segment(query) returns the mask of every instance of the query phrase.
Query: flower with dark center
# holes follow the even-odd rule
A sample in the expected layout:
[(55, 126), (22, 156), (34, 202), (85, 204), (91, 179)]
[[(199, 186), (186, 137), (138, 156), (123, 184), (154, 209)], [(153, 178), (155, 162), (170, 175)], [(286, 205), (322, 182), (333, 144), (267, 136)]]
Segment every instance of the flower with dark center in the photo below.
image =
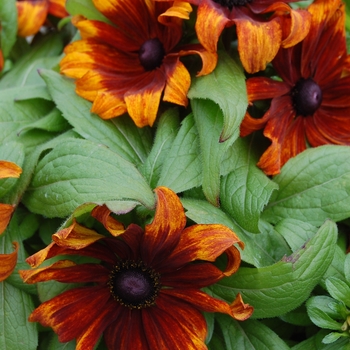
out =
[[(272, 61), (281, 47), (286, 48), (291, 47), (303, 40), (309, 31), (310, 21), (310, 16), (308, 12), (304, 10), (294, 10), (287, 4), (299, 0), (283, 0), (279, 1), (271, 0), (185, 0), (189, 3), (198, 6), (195, 28), (199, 41), (209, 52), (216, 52), (219, 38), (225, 28), (235, 25), (237, 35), (239, 56), (245, 70), (249, 73), (253, 73), (265, 69), (267, 64)], [(175, 3), (171, 12), (180, 18), (184, 18), (183, 11), (178, 10), (175, 2), (168, 0), (154, 0), (160, 2)]]
[(36, 34), (40, 29), (45, 22), (47, 18), (48, 14), (52, 15), (59, 18), (63, 18), (69, 15), (68, 14), (65, 9), (66, 0), (17, 0), (16, 4), (18, 15), (18, 35), (24, 37)]
[[(76, 90), (77, 94), (93, 103), (91, 111), (97, 114), (104, 119), (108, 119), (120, 116), (127, 112), (138, 127), (152, 126), (156, 118), (161, 97), (165, 101), (184, 106), (188, 104), (187, 93), (190, 86), (190, 75), (185, 66), (180, 60), (180, 56), (198, 54), (202, 58), (203, 66), (198, 75), (208, 74), (215, 68), (217, 61), (217, 55), (204, 49), (202, 45), (198, 44), (179, 46), (182, 35), (182, 20), (175, 17), (170, 17), (163, 13), (171, 6), (151, 1), (137, 0), (103, 0), (93, 0), (95, 7), (108, 19), (108, 23), (95, 20), (88, 20), (78, 16), (73, 18), (73, 24), (79, 29), (82, 39), (74, 42), (65, 48), (66, 55), (60, 63), (61, 72), (70, 77), (76, 79)], [(191, 11), (191, 6), (184, 2), (177, 2), (179, 8), (186, 13)]]
[[(137, 225), (131, 223), (125, 230), (123, 225), (114, 219), (106, 206), (96, 206), (91, 215), (103, 225), (114, 237), (104, 236), (75, 222), (70, 226), (53, 235), (53, 243), (26, 260), (34, 269), (19, 272), (26, 283), (33, 283), (54, 280), (64, 283), (88, 283), (87, 285), (71, 289), (43, 303), (33, 311), (28, 320), (34, 322), (39, 322), (44, 326), (52, 327), (62, 343), (76, 338), (76, 350), (92, 350), (100, 337), (103, 334), (108, 349), (127, 350), (131, 349), (146, 350), (183, 349), (204, 350), (207, 330), (206, 321), (201, 311), (225, 313), (238, 320), (246, 320), (252, 313), (254, 308), (244, 303), (239, 293), (231, 305), (224, 301), (214, 298), (203, 292), (201, 288), (208, 286), (237, 271), (240, 264), (240, 252), (233, 244), (237, 244), (243, 248), (243, 244), (229, 228), (216, 224), (198, 224), (186, 227), (186, 217), (180, 201), (175, 193), (164, 187), (160, 187), (155, 190), (157, 197), (157, 204), (154, 220), (143, 229)], [(48, 266), (37, 268), (45, 260), (61, 255), (78, 255), (93, 258), (93, 262), (77, 264), (70, 260), (59, 260)], [(212, 264), (223, 252), (227, 257), (227, 265), (224, 272)]]
[(245, 136), (256, 130), (264, 128), (264, 135), (270, 139), (272, 143), (259, 160), (258, 164), (266, 174), (273, 175), (279, 173), (282, 166), (292, 157), (305, 150), (308, 144), (314, 147), (327, 144), (350, 145), (350, 94), (349, 57), (347, 53), (344, 24), (345, 18), (344, 6), (340, 0), (330, 2), (318, 0), (311, 4), (308, 10), (312, 16), (310, 32), (303, 42), (289, 49), (281, 49), (273, 62), (273, 66), (283, 81), (278, 81), (264, 77), (255, 77), (247, 80), (248, 100), (252, 103), (258, 100), (272, 99), (270, 107), (262, 118), (252, 118), (247, 111), (241, 127), (241, 136)]

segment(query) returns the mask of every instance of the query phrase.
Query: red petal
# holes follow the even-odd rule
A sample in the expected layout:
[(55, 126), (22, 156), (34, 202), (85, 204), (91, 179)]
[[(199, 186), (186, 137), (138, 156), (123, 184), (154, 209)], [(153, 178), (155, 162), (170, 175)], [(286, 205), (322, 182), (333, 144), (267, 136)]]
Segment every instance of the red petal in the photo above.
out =
[(13, 252), (9, 254), (0, 254), (0, 281), (4, 281), (7, 277), (9, 277), (15, 268), (17, 263), (17, 260), (19, 245), (17, 242), (13, 242), (14, 252)]
[(49, 0), (49, 8), (48, 12), (54, 16), (58, 17), (59, 18), (63, 18), (69, 15), (67, 11), (65, 9), (66, 0)]

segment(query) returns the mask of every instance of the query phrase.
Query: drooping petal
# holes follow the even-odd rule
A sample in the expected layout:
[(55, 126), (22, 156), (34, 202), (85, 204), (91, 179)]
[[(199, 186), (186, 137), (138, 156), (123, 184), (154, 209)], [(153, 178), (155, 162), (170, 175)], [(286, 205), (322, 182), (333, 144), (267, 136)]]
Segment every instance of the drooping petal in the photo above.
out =
[(17, 242), (13, 242), (13, 246), (15, 250), (12, 253), (8, 254), (0, 254), (0, 282), (5, 280), (8, 276), (9, 277), (15, 268), (17, 263), (17, 257), (18, 253), (19, 245)]
[(163, 100), (187, 107), (188, 102), (187, 95), (191, 82), (190, 75), (185, 66), (176, 58), (175, 64), (164, 64), (165, 72), (167, 76), (166, 86), (165, 87)]
[(211, 0), (202, 0), (197, 10), (197, 18), (195, 26), (196, 33), (198, 38), (200, 42), (208, 51), (215, 52), (217, 51), (217, 46), (218, 40), (224, 28), (230, 23), (229, 17), (229, 10)]
[(89, 282), (104, 283), (108, 282), (109, 271), (101, 265), (95, 264), (80, 264), (78, 265), (72, 261), (68, 260), (61, 260), (43, 268), (28, 270), (20, 270), (19, 272), (21, 277), (25, 283), (32, 284), (39, 282), (54, 280), (63, 283), (85, 283)]
[(233, 19), (236, 25), (238, 40), (238, 49), (241, 61), (245, 70), (249, 73), (254, 73), (266, 68), (267, 63), (271, 62), (276, 55), (281, 45), (282, 37), (282, 32), (278, 18), (274, 18), (267, 22), (258, 21), (246, 16), (242, 13), (239, 17), (237, 16)]
[(49, 7), (48, 12), (54, 16), (59, 18), (63, 18), (69, 15), (65, 8), (66, 0), (49, 0)]
[(225, 301), (214, 298), (203, 292), (198, 290), (180, 289), (162, 289), (161, 292), (162, 294), (166, 294), (180, 300), (185, 301), (194, 306), (200, 310), (208, 312), (218, 312), (230, 315), (232, 317), (238, 320), (244, 320), (250, 317), (253, 312), (253, 307), (248, 304), (244, 304), (240, 295), (237, 295), (235, 301), (230, 305)]
[(17, 178), (21, 175), (22, 171), (21, 167), (20, 167), (16, 164), (12, 162), (3, 160), (0, 160), (0, 179), (5, 178)]
[(12, 215), (15, 209), (15, 206), (8, 204), (6, 204), (0, 203), (0, 234), (2, 234), (6, 229), (10, 221)]
[(18, 13), (18, 35), (24, 37), (36, 34), (44, 23), (46, 19), (48, 11), (49, 5), (48, 0), (41, 0), (33, 1), (27, 0), (29, 1), (17, 1), (16, 5)]
[(167, 23), (165, 18), (163, 17), (177, 17), (183, 19), (189, 19), (189, 16), (192, 11), (192, 7), (191, 6), (188, 2), (182, 1), (174, 1), (173, 5), (165, 11), (165, 12), (158, 16), (158, 21), (163, 24), (165, 25)]
[(96, 206), (93, 210), (91, 214), (91, 216), (101, 222), (104, 226), (112, 235), (116, 237), (125, 232), (125, 229), (123, 224), (117, 221), (117, 220), (110, 216), (111, 212), (106, 205), (102, 205), (104, 206)]
[(155, 216), (151, 224), (146, 225), (143, 243), (144, 248), (143, 253), (145, 257), (145, 262), (150, 263), (156, 256), (157, 262), (168, 256), (178, 243), (182, 232), (186, 224), (186, 218), (183, 207), (177, 195), (171, 190), (165, 187), (159, 187), (154, 190), (157, 196), (157, 202)]
[(232, 245), (238, 243), (243, 249), (243, 244), (232, 230), (225, 226), (218, 224), (206, 225), (196, 224), (198, 225), (193, 225), (187, 228), (182, 232), (180, 241), (173, 252), (169, 256), (166, 263), (167, 267), (171, 267), (175, 269), (186, 264), (186, 263), (197, 260), (209, 261), (213, 261)]

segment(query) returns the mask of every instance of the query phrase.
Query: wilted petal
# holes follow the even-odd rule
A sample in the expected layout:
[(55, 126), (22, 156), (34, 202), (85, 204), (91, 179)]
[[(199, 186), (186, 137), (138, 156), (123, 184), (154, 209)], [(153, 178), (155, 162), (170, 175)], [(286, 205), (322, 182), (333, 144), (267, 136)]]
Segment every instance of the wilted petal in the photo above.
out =
[(112, 217), (110, 216), (111, 212), (106, 205), (102, 205), (104, 206), (96, 206), (93, 210), (91, 214), (91, 216), (101, 222), (104, 226), (112, 235), (116, 237), (125, 232), (125, 230), (124, 225), (116, 220)]
[(19, 246), (18, 242), (13, 242), (14, 252), (13, 252), (9, 254), (0, 254), (0, 281), (4, 281), (7, 277), (9, 277), (15, 268), (17, 263), (17, 257)]
[(8, 225), (12, 215), (15, 209), (15, 206), (8, 204), (4, 204), (0, 203), (0, 234), (2, 234), (6, 229)]

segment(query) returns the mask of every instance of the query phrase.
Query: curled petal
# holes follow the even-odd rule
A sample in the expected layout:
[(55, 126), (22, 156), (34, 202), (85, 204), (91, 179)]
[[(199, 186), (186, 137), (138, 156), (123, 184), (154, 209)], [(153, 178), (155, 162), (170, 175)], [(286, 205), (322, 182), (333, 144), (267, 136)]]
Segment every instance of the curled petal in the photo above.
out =
[(243, 321), (249, 318), (252, 314), (254, 310), (254, 308), (248, 304), (244, 303), (240, 293), (238, 293), (235, 300), (233, 302), (230, 306), (233, 315), (236, 320)]
[(8, 225), (12, 215), (15, 209), (15, 206), (8, 204), (4, 204), (0, 203), (0, 234), (2, 234), (4, 232)]
[(49, 6), (49, 2), (46, 0), (42, 0), (32, 1), (26, 0), (28, 1), (17, 1), (16, 5), (18, 13), (18, 35), (24, 37), (36, 34), (44, 23), (46, 19), (48, 11)]
[(21, 167), (20, 167), (16, 164), (12, 162), (3, 160), (0, 160), (0, 179), (5, 178), (17, 178), (21, 175), (22, 171)]
[(112, 235), (116, 237), (125, 232), (125, 229), (123, 224), (114, 219), (114, 218), (110, 216), (111, 212), (106, 205), (102, 205), (104, 206), (96, 206), (93, 210), (91, 214), (94, 218), (101, 222), (104, 226)]
[(240, 251), (234, 246), (232, 246), (225, 251), (228, 261), (227, 260), (227, 265), (223, 273), (226, 276), (230, 276), (237, 271), (239, 267), (241, 262), (241, 258)]
[(4, 281), (7, 277), (9, 277), (15, 268), (16, 267), (19, 245), (17, 242), (13, 242), (14, 252), (13, 252), (9, 254), (0, 254), (0, 281)]
[(167, 21), (163, 18), (165, 17), (175, 17), (183, 19), (189, 19), (189, 16), (192, 11), (192, 7), (191, 6), (188, 2), (180, 1), (174, 1), (173, 5), (169, 8), (163, 13), (159, 16), (158, 17), (158, 21), (163, 24), (166, 25)]
[(101, 239), (105, 238), (104, 236), (99, 234), (92, 230), (80, 225), (74, 220), (73, 224), (67, 228), (63, 229), (56, 233), (52, 237), (53, 241), (59, 246), (66, 248), (74, 249), (78, 250), (86, 247)]
[(69, 15), (65, 8), (66, 0), (49, 0), (49, 7), (48, 12), (54, 16), (59, 18), (63, 18)]

